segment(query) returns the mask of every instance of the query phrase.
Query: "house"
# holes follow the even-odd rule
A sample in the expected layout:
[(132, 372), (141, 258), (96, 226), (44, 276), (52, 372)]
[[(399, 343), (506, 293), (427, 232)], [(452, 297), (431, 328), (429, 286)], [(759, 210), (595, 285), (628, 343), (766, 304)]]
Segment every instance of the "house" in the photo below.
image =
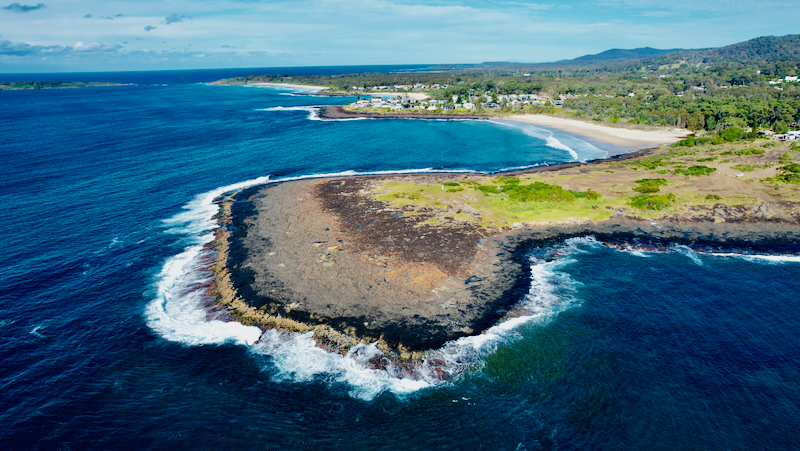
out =
[(439, 108), (435, 105), (432, 105), (428, 107), (427, 110), (431, 111), (435, 111)]
[(445, 104), (441, 106), (442, 111), (443, 110), (454, 110), (455, 108), (454, 106), (447, 104)]
[(798, 76), (787, 76), (783, 79), (787, 82), (798, 82)]
[(800, 140), (800, 131), (789, 131), (786, 133), (787, 139), (792, 140)]
[(474, 103), (463, 103), (461, 107), (468, 110), (472, 110), (476, 107)]

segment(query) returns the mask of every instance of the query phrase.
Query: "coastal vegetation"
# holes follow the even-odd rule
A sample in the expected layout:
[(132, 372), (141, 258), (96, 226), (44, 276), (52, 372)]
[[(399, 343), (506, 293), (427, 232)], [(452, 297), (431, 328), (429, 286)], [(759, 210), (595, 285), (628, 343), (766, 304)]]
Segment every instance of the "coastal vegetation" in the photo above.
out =
[(437, 102), (432, 110), (427, 102), (425, 114), (461, 114), (465, 113), (495, 115), (528, 113), (543, 114), (627, 126), (675, 126), (713, 134), (708, 138), (688, 139), (683, 143), (689, 147), (700, 144), (732, 142), (749, 133), (752, 138), (759, 130), (772, 129), (777, 133), (784, 133), (800, 123), (800, 37), (790, 36), (760, 38), (720, 49), (682, 50), (643, 57), (643, 53), (632, 52), (628, 58), (565, 62), (533, 65), (502, 63), (457, 66), (455, 70), (439, 71), (434, 67), (429, 71), (385, 74), (369, 73), (317, 76), (306, 76), (270, 74), (221, 80), (221, 84), (243, 84), (263, 82), (295, 83), (328, 86), (330, 91), (365, 98), (387, 92), (423, 92)]
[[(778, 166), (781, 161), (787, 161), (786, 154), (797, 155), (786, 142), (764, 149), (752, 145), (769, 143), (765, 140), (740, 139), (723, 145), (695, 145), (690, 152), (682, 145), (664, 146), (642, 157), (620, 162), (600, 162), (577, 169), (533, 172), (510, 176), (470, 176), (459, 182), (428, 183), (420, 184), (410, 179), (394, 179), (378, 183), (372, 191), (375, 198), (403, 209), (404, 215), (427, 214), (432, 210), (438, 213), (425, 224), (443, 224), (461, 221), (479, 225), (486, 230), (500, 230), (526, 223), (532, 224), (571, 221), (602, 221), (616, 214), (645, 218), (656, 218), (673, 215), (684, 215), (706, 210), (715, 205), (727, 207), (753, 206), (763, 201), (763, 192), (771, 191), (769, 201), (800, 201), (800, 193), (796, 186), (800, 181), (800, 164), (794, 163)], [(744, 167), (750, 169), (747, 173), (757, 173), (759, 178), (741, 177), (736, 173)], [(720, 154), (730, 156), (727, 160), (717, 160)], [(760, 162), (746, 161), (753, 156), (760, 158)], [(653, 174), (643, 178), (641, 172)]]
[(116, 83), (102, 82), (78, 82), (56, 81), (0, 81), (0, 90), (18, 90), (41, 89), (79, 88), (84, 87), (116, 86), (120, 85)]

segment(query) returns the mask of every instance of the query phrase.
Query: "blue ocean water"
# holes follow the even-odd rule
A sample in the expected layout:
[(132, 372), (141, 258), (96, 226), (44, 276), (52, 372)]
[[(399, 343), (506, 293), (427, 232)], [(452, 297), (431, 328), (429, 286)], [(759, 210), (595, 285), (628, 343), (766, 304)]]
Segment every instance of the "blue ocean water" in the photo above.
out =
[(311, 106), (348, 101), (264, 88), (191, 85), (152, 73), (169, 85), (36, 91), (0, 92), (0, 202), (6, 215), (0, 224), (6, 259), (0, 270), (0, 439), (3, 449), (508, 449), (792, 449), (800, 426), (799, 259), (703, 253), (676, 244), (660, 252), (609, 248), (589, 237), (561, 243), (559, 257), (551, 261), (533, 249), (528, 316), (497, 326), (484, 335), (448, 344), (436, 354), (460, 369), (448, 383), (403, 380), (361, 366), (358, 356), (342, 358), (315, 348), (307, 336), (268, 334), (257, 344), (258, 332), (238, 324), (209, 321), (198, 304), (197, 289), (205, 280), (200, 248), (213, 224), (211, 199), (227, 186), (328, 173), (421, 170), (487, 171), (601, 157), (617, 149), (601, 148), (570, 135), (506, 123), (391, 120), (320, 121)]
[(84, 72), (38, 73), (0, 73), (0, 81), (29, 81), (33, 80), (54, 81), (108, 82), (142, 84), (172, 84), (203, 83), (210, 82), (225, 78), (266, 74), (289, 75), (329, 75), (374, 72), (381, 73), (412, 72), (425, 71), (430, 65), (357, 65), (349, 66), (284, 67), (205, 69), (161, 71)]

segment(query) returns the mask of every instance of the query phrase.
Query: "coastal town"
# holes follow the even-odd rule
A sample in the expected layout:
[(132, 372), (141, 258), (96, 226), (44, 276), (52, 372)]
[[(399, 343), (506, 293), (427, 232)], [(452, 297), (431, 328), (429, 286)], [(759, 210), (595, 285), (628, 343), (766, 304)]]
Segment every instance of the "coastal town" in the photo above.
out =
[(553, 105), (562, 105), (567, 98), (574, 98), (578, 96), (561, 96), (553, 98), (545, 92), (527, 95), (523, 94), (494, 94), (487, 92), (483, 96), (471, 95), (466, 96), (452, 95), (450, 99), (430, 99), (425, 96), (413, 97), (407, 94), (397, 93), (393, 96), (381, 95), (374, 96), (368, 99), (361, 99), (348, 105), (351, 109), (368, 108), (381, 108), (391, 110), (399, 110), (454, 111), (458, 110), (471, 111), (481, 108), (492, 109), (497, 109), (505, 107), (518, 108), (534, 105), (542, 106)]

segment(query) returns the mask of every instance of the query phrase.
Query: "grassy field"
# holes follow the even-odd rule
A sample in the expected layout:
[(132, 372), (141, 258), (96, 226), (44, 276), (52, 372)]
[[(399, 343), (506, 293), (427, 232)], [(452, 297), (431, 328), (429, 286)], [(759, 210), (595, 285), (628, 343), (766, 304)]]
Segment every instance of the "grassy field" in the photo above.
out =
[(800, 185), (797, 181), (800, 170), (800, 146), (763, 140), (750, 140), (718, 145), (692, 146), (664, 146), (645, 156), (632, 160), (585, 165), (557, 170), (507, 176), (459, 175), (443, 175), (440, 182), (424, 183), (412, 177), (395, 177), (375, 183), (370, 194), (377, 199), (403, 209), (405, 215), (433, 214), (425, 223), (444, 225), (462, 221), (479, 224), (488, 231), (518, 226), (523, 224), (603, 221), (616, 213), (646, 219), (655, 219), (679, 215), (688, 218), (696, 211), (719, 205), (730, 207), (759, 205), (765, 202), (800, 202)]

